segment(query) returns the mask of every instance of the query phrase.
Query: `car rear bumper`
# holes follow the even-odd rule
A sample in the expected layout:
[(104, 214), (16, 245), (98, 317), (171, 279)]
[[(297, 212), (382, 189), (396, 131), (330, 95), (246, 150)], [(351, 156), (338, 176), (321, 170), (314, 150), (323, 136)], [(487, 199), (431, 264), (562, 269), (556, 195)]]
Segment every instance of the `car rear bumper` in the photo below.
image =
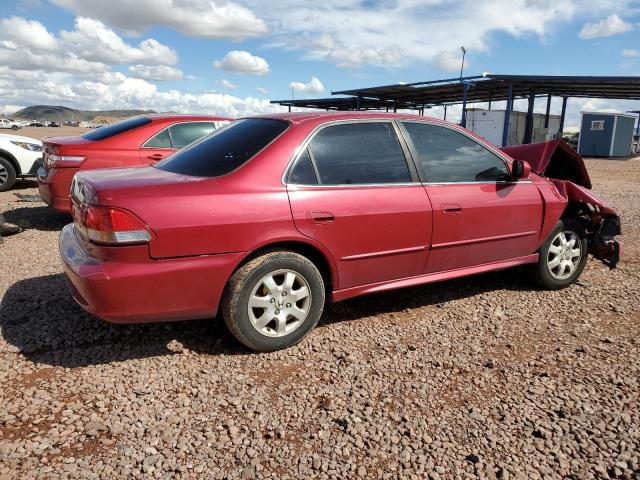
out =
[[(245, 254), (237, 253), (159, 260), (149, 258), (133, 261), (130, 256), (120, 259), (100, 260), (89, 255), (80, 245), (76, 237), (73, 224), (63, 227), (59, 240), (60, 254), (70, 290), (76, 302), (88, 312), (104, 320), (115, 323), (138, 323), (215, 317), (222, 293), (228, 278)], [(111, 247), (111, 249), (145, 248), (141, 247)]]
[(72, 179), (79, 169), (75, 168), (46, 169), (41, 166), (37, 172), (37, 179), (40, 198), (49, 206), (60, 212), (66, 213), (70, 213), (70, 190)]

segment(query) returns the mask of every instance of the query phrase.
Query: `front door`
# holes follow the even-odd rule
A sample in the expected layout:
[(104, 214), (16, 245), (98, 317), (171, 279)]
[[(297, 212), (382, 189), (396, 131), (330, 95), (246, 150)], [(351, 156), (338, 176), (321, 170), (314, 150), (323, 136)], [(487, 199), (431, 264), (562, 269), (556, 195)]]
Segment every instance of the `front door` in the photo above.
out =
[(352, 121), (331, 124), (319, 130), (298, 157), (288, 175), (288, 191), (295, 225), (301, 233), (321, 243), (332, 253), (337, 264), (339, 284), (333, 287), (341, 289), (418, 275), (424, 271), (431, 234), (431, 211), (425, 190), (409, 167), (394, 125), (388, 121)]
[(508, 164), (503, 157), (464, 132), (450, 127), (421, 122), (403, 122), (403, 126), (433, 208), (433, 233), (429, 260), (425, 272), (431, 273), (507, 260), (536, 253), (543, 214), (542, 199), (536, 186), (528, 179), (512, 180)]

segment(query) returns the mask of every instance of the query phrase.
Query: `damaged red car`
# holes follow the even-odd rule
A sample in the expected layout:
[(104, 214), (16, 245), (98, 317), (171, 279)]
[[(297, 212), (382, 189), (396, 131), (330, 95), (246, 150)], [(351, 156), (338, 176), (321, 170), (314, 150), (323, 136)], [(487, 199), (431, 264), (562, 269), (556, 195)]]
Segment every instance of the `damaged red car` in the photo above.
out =
[(589, 253), (614, 268), (620, 256), (620, 221), (615, 211), (594, 195), (582, 159), (561, 142), (499, 149), (458, 126), (438, 120), (407, 115), (354, 112), (274, 115), (241, 119), (150, 167), (77, 173), (72, 188), (73, 223), (64, 228), (60, 237), (60, 252), (74, 299), (88, 311), (110, 322), (141, 322), (213, 317), (220, 312), (233, 335), (246, 346), (263, 352), (296, 344), (315, 327), (328, 300), (334, 302), (361, 295), (525, 265), (544, 289), (566, 288), (580, 276)]

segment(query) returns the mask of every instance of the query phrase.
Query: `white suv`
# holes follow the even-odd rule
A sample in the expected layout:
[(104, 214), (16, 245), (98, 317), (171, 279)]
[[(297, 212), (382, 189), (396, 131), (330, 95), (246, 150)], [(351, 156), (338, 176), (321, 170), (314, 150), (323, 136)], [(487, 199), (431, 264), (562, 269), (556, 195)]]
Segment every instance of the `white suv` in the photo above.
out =
[(42, 141), (27, 137), (0, 133), (0, 192), (10, 190), (18, 177), (35, 176), (38, 169), (42, 162)]

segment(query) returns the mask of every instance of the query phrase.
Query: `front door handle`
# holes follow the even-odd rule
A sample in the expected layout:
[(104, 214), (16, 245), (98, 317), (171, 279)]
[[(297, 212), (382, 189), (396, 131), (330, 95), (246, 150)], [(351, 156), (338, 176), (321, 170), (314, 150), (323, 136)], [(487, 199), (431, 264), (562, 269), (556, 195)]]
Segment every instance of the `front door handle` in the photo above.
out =
[(445, 203), (441, 205), (441, 209), (443, 213), (448, 214), (457, 214), (461, 213), (462, 209), (461, 205), (452, 203)]
[(310, 211), (307, 215), (313, 222), (318, 223), (330, 223), (335, 220), (335, 216), (331, 212), (317, 211)]
[(154, 154), (147, 156), (147, 158), (153, 161), (158, 161), (164, 158), (164, 155), (162, 154)]

